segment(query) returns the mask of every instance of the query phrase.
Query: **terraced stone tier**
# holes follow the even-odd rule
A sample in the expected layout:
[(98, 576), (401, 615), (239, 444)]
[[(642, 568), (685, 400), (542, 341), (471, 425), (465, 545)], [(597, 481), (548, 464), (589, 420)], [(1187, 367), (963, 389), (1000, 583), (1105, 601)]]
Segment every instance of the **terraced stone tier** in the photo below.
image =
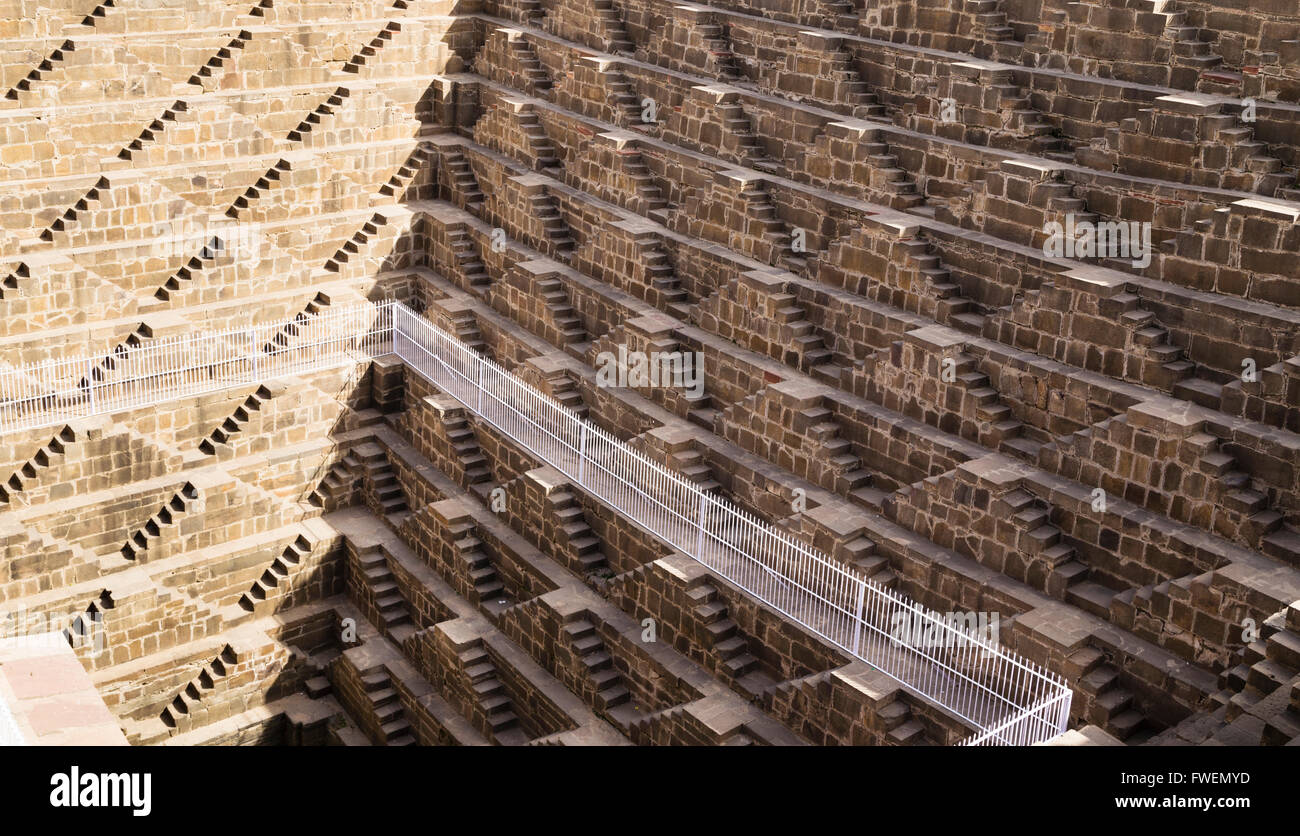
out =
[[(1068, 742), (1291, 744), (1300, 738), (1300, 281), (1293, 255), (1300, 238), (1300, 18), (1292, 3), (1256, 0), (923, 0), (919, 2), (587, 0), (412, 0), (189, 2), (6, 0), (0, 9), (0, 372), (72, 355), (98, 358), (65, 381), (125, 379), (132, 350), (178, 334), (307, 320), (365, 299), (399, 298), (475, 349), (657, 461), (870, 577), (941, 612), (997, 616), (999, 642), (1066, 678), (1074, 692)], [(821, 642), (619, 516), (388, 356), (340, 368), (0, 437), (0, 614), (21, 609), (61, 632), (124, 736), (132, 744), (563, 745), (951, 745), (970, 733), (961, 721)], [(634, 351), (695, 357), (700, 386), (607, 386)], [(1147, 249), (1103, 256), (1051, 248), (1052, 229), (1124, 226)]]

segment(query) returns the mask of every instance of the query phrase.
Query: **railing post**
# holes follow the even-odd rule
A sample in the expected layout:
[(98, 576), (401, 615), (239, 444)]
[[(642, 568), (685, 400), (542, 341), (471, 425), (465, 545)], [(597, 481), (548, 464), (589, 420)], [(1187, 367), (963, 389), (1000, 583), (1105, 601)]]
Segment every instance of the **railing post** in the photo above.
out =
[(95, 384), (93, 372), (94, 368), (93, 358), (87, 357), (87, 368), (86, 375), (89, 404), (89, 414), (94, 414), (96, 410), (95, 397)]
[(578, 449), (579, 458), (576, 481), (578, 485), (583, 486), (584, 480), (586, 453), (585, 453), (588, 435), (588, 430), (587, 425), (584, 421), (580, 426), (579, 451)]
[(399, 327), (399, 321), (402, 321), (406, 314), (406, 307), (396, 302), (392, 310), (390, 321), (392, 328), (393, 349), (396, 354), (406, 362), (407, 358), (403, 353), (403, 349), (399, 348), (398, 336), (404, 339), (409, 339), (405, 330), (405, 323)]
[[(391, 346), (392, 353), (396, 354), (401, 359), (403, 359), (398, 344), (398, 326), (397, 322), (399, 312), (395, 304), (389, 304), (386, 309), (387, 314), (386, 318)], [(379, 344), (382, 345), (382, 339)]]
[(389, 308), (389, 322), (391, 327), (393, 352), (401, 359), (405, 362), (407, 359), (403, 354), (399, 345), (398, 336), (405, 336), (398, 324), (404, 310), (395, 303)]
[(853, 646), (853, 652), (855, 656), (859, 655), (860, 647), (860, 640), (863, 628), (862, 618), (864, 606), (865, 595), (867, 584), (866, 579), (858, 579), (859, 586), (856, 607), (856, 612), (854, 626), (855, 628)]
[(258, 382), (260, 378), (259, 360), (256, 333), (255, 329), (250, 329), (248, 335), (250, 342), (251, 352), (252, 382)]
[(476, 383), (476, 413), (482, 416), (483, 378), (483, 369), (485, 364), (483, 358), (479, 357), (476, 363), (477, 368)]
[(701, 490), (699, 493), (699, 505), (697, 519), (697, 530), (696, 559), (702, 559), (705, 534), (705, 522), (706, 494)]

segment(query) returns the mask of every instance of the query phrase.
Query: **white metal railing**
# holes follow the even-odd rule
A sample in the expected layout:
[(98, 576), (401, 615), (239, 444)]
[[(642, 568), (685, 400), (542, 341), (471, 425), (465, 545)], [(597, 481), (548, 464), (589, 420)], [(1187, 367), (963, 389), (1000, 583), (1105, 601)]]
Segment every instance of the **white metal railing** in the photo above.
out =
[[(1061, 679), (982, 636), (856, 574), (725, 499), (710, 495), (509, 373), (399, 302), (384, 302), (299, 318), (291, 323), (156, 341), (116, 352), (111, 367), (95, 358), (40, 364), (0, 373), (0, 432), (52, 425), (73, 417), (142, 407), (177, 398), (355, 361), (358, 355), (397, 354), (408, 366), (510, 438), (655, 537), (696, 560), (772, 608), (950, 712), (977, 731), (966, 744), (1033, 744), (1065, 731), (1072, 692)], [(924, 643), (898, 639), (898, 624), (908, 624), (908, 634), (926, 636)]]
[(360, 351), (373, 356), (391, 351), (392, 302), (375, 305), (364, 304), (316, 314), (301, 313), (289, 321), (145, 341), (133, 346), (126, 341), (101, 355), (39, 362), (0, 370), (0, 433), (45, 427), (74, 418), (151, 406), (161, 402), (308, 371), (318, 370), (349, 361), (349, 352)]
[[(1061, 678), (894, 592), (861, 577), (730, 502), (707, 493), (507, 372), (401, 304), (394, 307), (393, 350), (412, 368), (484, 420), (660, 540), (690, 556), (756, 598), (921, 695), (940, 704), (978, 731), (968, 743), (1025, 745), (1047, 740), (1066, 730), (1071, 692)], [(896, 637), (899, 623), (927, 639), (922, 646)]]

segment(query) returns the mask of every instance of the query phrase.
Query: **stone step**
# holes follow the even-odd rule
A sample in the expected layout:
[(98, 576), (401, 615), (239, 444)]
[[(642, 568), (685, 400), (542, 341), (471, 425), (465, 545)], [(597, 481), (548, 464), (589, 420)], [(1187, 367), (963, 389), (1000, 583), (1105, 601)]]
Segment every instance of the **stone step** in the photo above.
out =
[(1065, 594), (1065, 601), (1103, 619), (1109, 619), (1111, 603), (1115, 596), (1115, 591), (1091, 581), (1084, 581), (1070, 585)]

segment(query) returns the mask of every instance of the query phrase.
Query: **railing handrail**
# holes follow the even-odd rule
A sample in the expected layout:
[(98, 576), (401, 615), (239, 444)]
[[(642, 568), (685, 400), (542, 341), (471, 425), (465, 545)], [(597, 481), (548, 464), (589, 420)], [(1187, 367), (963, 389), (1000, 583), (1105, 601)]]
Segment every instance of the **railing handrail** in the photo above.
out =
[[(942, 707), (977, 731), (966, 744), (1042, 742), (1066, 730), (1071, 691), (1060, 677), (909, 599), (866, 578), (725, 498), (713, 495), (549, 397), (401, 303), (392, 301), (348, 307), (278, 323), (170, 338), (113, 354), (34, 364), (0, 372), (0, 432), (46, 426), (80, 416), (114, 412), (286, 375), (328, 368), (356, 355), (395, 353), (406, 365), (633, 523), (823, 639)], [(49, 369), (90, 369), (106, 355), (141, 366), (136, 374), (100, 381), (90, 372), (76, 385), (29, 395), (17, 378), (29, 375), (53, 381)], [(937, 651), (899, 640), (886, 623), (918, 620), (940, 638)], [(266, 351), (291, 325), (301, 340)], [(186, 354), (212, 352), (197, 364)]]
[[(394, 350), (408, 365), (479, 416), (644, 529), (842, 649), (876, 667), (891, 678), (933, 700), (979, 730), (973, 741), (1030, 743), (1048, 739), (1065, 730), (1071, 693), (1062, 679), (981, 636), (959, 629), (915, 602), (854, 573), (727, 500), (709, 494), (513, 375), (400, 304), (394, 315)], [(981, 692), (988, 704), (1007, 709), (992, 723), (943, 700), (936, 690), (877, 664), (859, 652), (862, 631), (871, 631), (887, 641), (896, 641), (876, 624), (858, 617), (852, 645), (828, 630), (822, 629), (764, 596), (736, 576), (730, 576), (697, 547), (674, 536), (674, 532), (646, 524), (653, 510), (639, 518), (636, 511), (619, 507), (600, 492), (591, 472), (605, 468), (577, 444), (546, 424), (547, 411), (567, 422), (591, 449), (590, 437), (595, 436), (628, 460), (628, 473), (639, 473), (644, 480), (681, 491), (690, 500), (675, 506), (654, 497), (652, 490), (630, 478), (618, 477), (629, 490), (661, 508), (661, 517), (685, 519), (679, 507), (700, 505), (699, 538), (730, 546), (719, 534), (720, 525), (705, 526), (710, 515), (753, 529), (806, 562), (805, 575), (833, 575), (850, 581), (877, 608), (918, 618), (956, 644), (976, 646), (987, 661), (982, 668), (1000, 679), (1010, 679), (1018, 690), (1033, 696), (1022, 703), (961, 671), (950, 661), (915, 649), (926, 661), (945, 670), (952, 683)], [(539, 414), (527, 414), (482, 383), (486, 380), (509, 380), (518, 398), (529, 403)], [(484, 396), (509, 409), (514, 425), (482, 403)], [(762, 566), (763, 570), (803, 589), (799, 580), (772, 566)], [(823, 610), (849, 614), (842, 602), (823, 600)], [(533, 446), (520, 437), (521, 425), (543, 438)], [(1044, 716), (1044, 707), (1065, 707), (1059, 715)], [(555, 452), (559, 452), (578, 457), (576, 463)], [(422, 363), (421, 353), (437, 365)], [(811, 598), (821, 594), (805, 589)]]
[[(346, 360), (348, 350), (377, 348), (391, 341), (392, 301), (376, 304), (364, 303), (313, 314), (300, 313), (284, 321), (158, 338), (134, 347), (121, 343), (98, 354), (85, 354), (69, 358), (53, 358), (0, 369), (0, 433), (44, 428), (75, 418), (139, 408), (179, 397), (196, 395), (310, 370), (319, 370)], [(138, 370), (125, 376), (111, 374), (119, 364)]]

